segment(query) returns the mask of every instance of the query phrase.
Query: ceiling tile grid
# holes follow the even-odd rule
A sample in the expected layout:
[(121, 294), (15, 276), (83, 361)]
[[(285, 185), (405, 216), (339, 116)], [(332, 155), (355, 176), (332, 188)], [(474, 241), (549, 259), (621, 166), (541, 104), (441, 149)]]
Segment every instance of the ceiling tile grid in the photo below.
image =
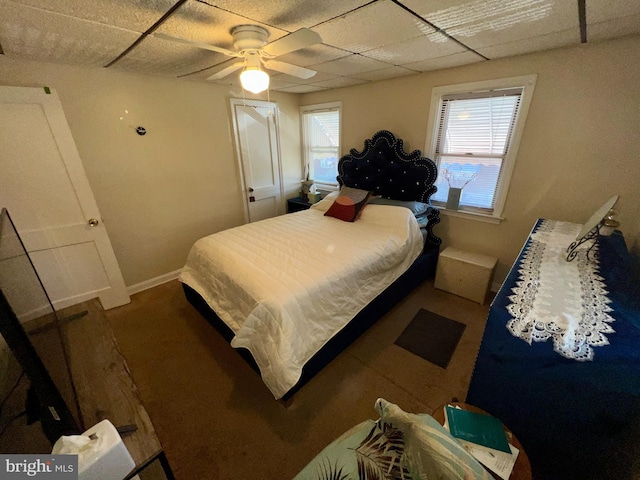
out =
[(188, 1), (178, 9), (157, 29), (157, 33), (175, 36), (197, 42), (207, 43), (231, 50), (233, 49), (231, 31), (234, 26), (246, 24), (257, 25), (267, 29), (269, 33), (268, 41), (274, 41), (288, 34), (288, 31), (248, 18), (241, 14), (215, 7), (202, 2), (194, 1)]
[(361, 84), (368, 83), (367, 81), (354, 77), (347, 77), (343, 76), (341, 77), (336, 77), (333, 79), (316, 83), (314, 84), (325, 89), (339, 88), (357, 85)]
[(298, 85), (291, 87), (284, 87), (277, 90), (279, 91), (291, 93), (308, 93), (320, 91), (330, 89), (327, 87), (323, 87), (312, 85)]
[[(597, 22), (589, 22), (588, 25), (589, 39), (597, 41), (606, 40), (634, 34), (640, 31), (640, 14), (636, 14), (631, 16), (625, 16)], [(640, 7), (640, 2), (637, 3)], [(586, 18), (589, 18), (588, 13)]]
[(273, 26), (292, 32), (301, 28), (312, 28), (331, 19), (338, 17), (371, 3), (371, 0), (273, 0), (266, 1), (245, 0), (211, 0), (203, 3), (213, 4), (221, 9), (242, 14), (251, 20)]
[(320, 44), (292, 52), (278, 57), (278, 59), (287, 62), (305, 67), (315, 64), (318, 64), (348, 56), (352, 54), (352, 52), (333, 47), (324, 44)]
[(573, 28), (579, 41), (578, 1), (574, 0), (450, 0), (441, 1), (406, 0), (407, 5), (418, 4), (422, 7), (417, 12), (428, 19), (435, 25), (469, 47), (476, 50), (481, 48), (510, 43), (525, 39), (533, 40), (537, 37)]
[(313, 85), (319, 82), (330, 80), (340, 76), (340, 75), (333, 74), (319, 71), (314, 76), (309, 79), (301, 79), (293, 76), (282, 74), (272, 75), (271, 78), (277, 82), (286, 82), (291, 84), (304, 85)]
[(90, 66), (102, 66), (114, 58), (138, 38), (139, 34), (128, 30), (51, 12), (34, 7), (22, 5), (13, 2), (1, 1), (0, 6), (0, 43), (5, 54), (26, 59)]
[(379, 0), (350, 13), (322, 24), (313, 29), (323, 38), (323, 43), (355, 53), (360, 53), (380, 47), (397, 43), (422, 35), (435, 32), (435, 30), (389, 0)]
[(394, 65), (405, 65), (420, 61), (444, 56), (467, 51), (468, 50), (439, 33), (436, 33), (425, 36), (420, 36), (398, 43), (366, 51), (361, 55), (372, 58)]
[(356, 75), (360, 73), (376, 70), (391, 66), (393, 66), (387, 63), (378, 61), (378, 60), (354, 53), (354, 54), (331, 61), (319, 64), (312, 65), (309, 67), (319, 72), (328, 73), (341, 76), (345, 76)]
[[(166, 38), (172, 36), (229, 50), (234, 50), (231, 28), (240, 25), (253, 25), (267, 29), (269, 42), (277, 41), (302, 28), (310, 29), (320, 35), (322, 42), (277, 56), (277, 61), (317, 71), (314, 77), (303, 79), (269, 70), (272, 90), (300, 93), (359, 84), (505, 57), (581, 44), (580, 17), (576, 0), (268, 0), (0, 0), (0, 52), (8, 57), (79, 65), (108, 67), (146, 74), (170, 76), (195, 81), (205, 81), (240, 59)], [(603, 41), (623, 36), (640, 34), (640, 0), (586, 0), (586, 42)], [(216, 82), (239, 88), (238, 70)]]
[(175, 0), (102, 0), (98, 1), (94, 0), (12, 0), (13, 3), (34, 7), (46, 11), (110, 26), (121, 28), (141, 33), (146, 31), (166, 12), (175, 4)]
[(484, 61), (484, 58), (471, 51), (462, 52), (446, 56), (433, 58), (404, 65), (403, 67), (422, 72), (430, 71), (455, 67)]
[(623, 0), (607, 1), (603, 0), (597, 1), (590, 0), (586, 2), (586, 18), (588, 24), (595, 24), (600, 22), (609, 21), (640, 15), (640, 2), (633, 0)]
[(372, 82), (394, 78), (397, 78), (418, 73), (416, 70), (412, 70), (404, 67), (398, 66), (392, 66), (384, 68), (358, 74), (358, 78)]
[(573, 44), (578, 45), (580, 42), (580, 35), (579, 30), (571, 29), (550, 33), (543, 35), (539, 35), (534, 38), (528, 38), (520, 39), (507, 43), (478, 48), (478, 52), (487, 57), (495, 59), (512, 56), (558, 48)]
[(195, 71), (209, 68), (230, 59), (225, 55), (158, 38), (151, 35), (145, 38), (139, 45), (115, 64), (114, 68), (140, 73), (179, 76), (189, 74)]

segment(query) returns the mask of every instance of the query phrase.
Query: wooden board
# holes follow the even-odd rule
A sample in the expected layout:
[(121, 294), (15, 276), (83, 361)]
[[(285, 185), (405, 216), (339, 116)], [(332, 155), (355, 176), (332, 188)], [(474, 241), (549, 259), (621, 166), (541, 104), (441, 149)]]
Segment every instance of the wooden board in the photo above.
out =
[(87, 315), (62, 323), (63, 334), (67, 343), (70, 368), (77, 393), (80, 410), (85, 427), (89, 428), (102, 420), (107, 419), (117, 427), (134, 424), (138, 427), (136, 431), (130, 434), (123, 435), (123, 440), (137, 467), (144, 466), (162, 453), (162, 448), (148, 414), (141, 401), (135, 384), (125, 361), (118, 349), (111, 327), (96, 299), (64, 310), (60, 318), (70, 315), (84, 309), (89, 310)]

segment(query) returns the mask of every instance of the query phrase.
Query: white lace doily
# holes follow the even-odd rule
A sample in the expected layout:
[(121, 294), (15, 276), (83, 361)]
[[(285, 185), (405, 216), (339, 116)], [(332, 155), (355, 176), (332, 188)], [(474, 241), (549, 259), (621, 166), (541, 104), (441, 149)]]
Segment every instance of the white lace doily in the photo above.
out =
[[(586, 254), (591, 241), (579, 247), (577, 257), (571, 262), (566, 262), (567, 248), (575, 239), (582, 225), (550, 220), (543, 220), (536, 231), (531, 236), (531, 242), (522, 255), (522, 260), (518, 270), (519, 277), (509, 299), (512, 303), (506, 307), (513, 319), (508, 322), (507, 327), (511, 333), (529, 343), (545, 341), (551, 338), (556, 352), (565, 357), (581, 361), (592, 360), (594, 353), (592, 347), (609, 345), (605, 334), (615, 332), (609, 324), (615, 320), (607, 313), (612, 311), (603, 280), (597, 273), (598, 267), (597, 260), (589, 260)], [(597, 258), (597, 245), (592, 248), (591, 257)]]

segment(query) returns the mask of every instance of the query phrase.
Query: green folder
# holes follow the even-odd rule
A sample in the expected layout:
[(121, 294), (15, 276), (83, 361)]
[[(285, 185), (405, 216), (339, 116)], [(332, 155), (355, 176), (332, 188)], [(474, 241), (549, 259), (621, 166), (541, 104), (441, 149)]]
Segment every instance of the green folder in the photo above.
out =
[(483, 414), (453, 407), (446, 405), (445, 410), (450, 432), (454, 437), (508, 453), (511, 453), (506, 435), (502, 423), (496, 418), (487, 414)]

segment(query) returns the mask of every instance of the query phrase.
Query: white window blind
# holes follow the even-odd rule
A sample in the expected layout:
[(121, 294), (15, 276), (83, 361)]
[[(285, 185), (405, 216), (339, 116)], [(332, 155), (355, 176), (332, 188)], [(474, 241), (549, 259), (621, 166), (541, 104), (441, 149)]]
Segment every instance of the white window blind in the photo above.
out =
[(317, 183), (333, 185), (337, 185), (337, 167), (340, 149), (340, 114), (339, 107), (319, 110), (306, 110), (302, 111), (303, 119), (303, 145), (305, 161), (305, 171), (308, 171), (309, 177)]
[[(520, 106), (523, 88), (513, 88), (501, 90), (443, 95), (439, 114), (435, 155), (435, 160), (439, 167), (439, 174), (437, 183), (438, 191), (433, 198), (437, 202), (446, 202), (450, 187), (463, 188), (460, 200), (460, 210), (465, 210), (488, 214), (493, 214), (496, 200), (496, 193), (499, 186)], [(450, 184), (444, 176), (448, 171)]]

